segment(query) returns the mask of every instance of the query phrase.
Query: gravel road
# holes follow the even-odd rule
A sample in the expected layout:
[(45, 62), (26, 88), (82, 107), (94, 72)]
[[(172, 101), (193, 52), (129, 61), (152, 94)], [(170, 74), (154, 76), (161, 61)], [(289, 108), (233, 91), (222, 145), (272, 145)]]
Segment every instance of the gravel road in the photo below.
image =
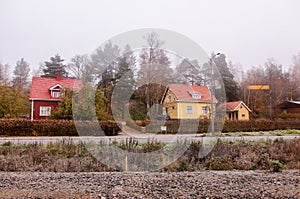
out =
[(287, 170), (282, 173), (274, 173), (267, 171), (218, 171), (159, 173), (155, 172), (137, 173), (66, 173), (12, 172), (0, 172), (0, 198), (102, 198), (100, 199), (109, 198), (300, 198), (300, 171), (292, 170)]

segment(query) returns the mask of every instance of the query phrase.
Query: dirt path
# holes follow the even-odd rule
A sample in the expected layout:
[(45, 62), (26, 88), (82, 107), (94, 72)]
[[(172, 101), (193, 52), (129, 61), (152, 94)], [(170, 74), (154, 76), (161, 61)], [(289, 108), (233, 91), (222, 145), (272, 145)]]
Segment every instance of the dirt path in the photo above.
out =
[(0, 198), (103, 198), (200, 198), (300, 198), (300, 171), (290, 170), (282, 173), (272, 173), (268, 171), (216, 171), (169, 173), (146, 172), (146, 173), (56, 173), (20, 172), (0, 172)]

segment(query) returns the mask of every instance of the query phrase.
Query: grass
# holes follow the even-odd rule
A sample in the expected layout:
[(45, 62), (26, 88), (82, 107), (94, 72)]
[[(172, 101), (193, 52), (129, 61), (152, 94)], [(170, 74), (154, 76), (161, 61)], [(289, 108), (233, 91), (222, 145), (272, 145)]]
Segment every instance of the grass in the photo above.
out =
[[(213, 149), (204, 158), (199, 158), (199, 152), (203, 147), (202, 142), (192, 142), (189, 147), (182, 156), (159, 171), (190, 171), (213, 170), (230, 170), (234, 169), (241, 170), (253, 170), (258, 169), (263, 170), (280, 171), (285, 168), (288, 169), (300, 169), (300, 139), (282, 140), (284, 139), (277, 139), (273, 141), (271, 140), (247, 141), (243, 140), (235, 141), (226, 141), (218, 140)], [(89, 172), (112, 171), (123, 171), (124, 169), (122, 165), (115, 168), (111, 168), (101, 163), (94, 158), (85, 147), (84, 143), (74, 143), (70, 140), (65, 140), (58, 143), (42, 144), (38, 143), (30, 144), (14, 144), (8, 141), (0, 146), (0, 171), (32, 171), (73, 172)], [(145, 153), (162, 150), (162, 156), (171, 153), (176, 147), (150, 140), (144, 144), (132, 139), (127, 140), (122, 142), (104, 143), (100, 145), (113, 145), (121, 149), (135, 153)], [(188, 143), (177, 143), (174, 145), (186, 144)], [(142, 162), (148, 160), (138, 160)], [(149, 166), (153, 162), (148, 162)]]
[(274, 131), (267, 131), (249, 132), (233, 132), (223, 133), (220, 135), (225, 136), (279, 136), (296, 135), (300, 135), (300, 130), (276, 130)]

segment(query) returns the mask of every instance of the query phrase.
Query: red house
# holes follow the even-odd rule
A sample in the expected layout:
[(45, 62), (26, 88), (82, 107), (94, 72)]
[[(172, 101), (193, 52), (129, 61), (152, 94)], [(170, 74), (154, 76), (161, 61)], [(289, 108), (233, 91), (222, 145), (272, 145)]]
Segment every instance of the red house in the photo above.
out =
[(31, 120), (36, 120), (45, 119), (50, 116), (52, 111), (58, 108), (58, 105), (61, 100), (61, 96), (63, 93), (61, 89), (66, 88), (74, 90), (79, 90), (82, 85), (82, 81), (77, 79), (62, 78), (58, 74), (56, 78), (36, 77), (32, 77), (32, 83), (30, 91), (30, 96), (29, 98), (31, 102)]

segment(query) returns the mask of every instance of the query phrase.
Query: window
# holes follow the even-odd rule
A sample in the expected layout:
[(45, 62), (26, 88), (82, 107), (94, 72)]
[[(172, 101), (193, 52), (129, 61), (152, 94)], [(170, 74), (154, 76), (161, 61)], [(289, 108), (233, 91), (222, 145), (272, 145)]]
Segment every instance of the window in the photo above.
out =
[(247, 116), (244, 114), (242, 114), (242, 118), (245, 118)]
[(59, 98), (61, 95), (62, 94), (58, 91), (52, 91), (52, 97), (57, 98)]
[(192, 94), (192, 98), (196, 99), (200, 99), (201, 97), (201, 95), (199, 94)]
[(207, 106), (203, 106), (202, 109), (202, 114), (208, 114), (209, 110), (209, 107)]
[(175, 110), (175, 106), (172, 106), (172, 109)]
[(168, 96), (168, 101), (171, 102), (171, 96)]
[(50, 116), (51, 112), (51, 107), (41, 106), (40, 109), (40, 116)]
[(244, 106), (240, 105), (240, 109), (244, 108), (242, 107)]
[(193, 107), (191, 106), (186, 106), (186, 113), (188, 114), (192, 114), (193, 112)]

